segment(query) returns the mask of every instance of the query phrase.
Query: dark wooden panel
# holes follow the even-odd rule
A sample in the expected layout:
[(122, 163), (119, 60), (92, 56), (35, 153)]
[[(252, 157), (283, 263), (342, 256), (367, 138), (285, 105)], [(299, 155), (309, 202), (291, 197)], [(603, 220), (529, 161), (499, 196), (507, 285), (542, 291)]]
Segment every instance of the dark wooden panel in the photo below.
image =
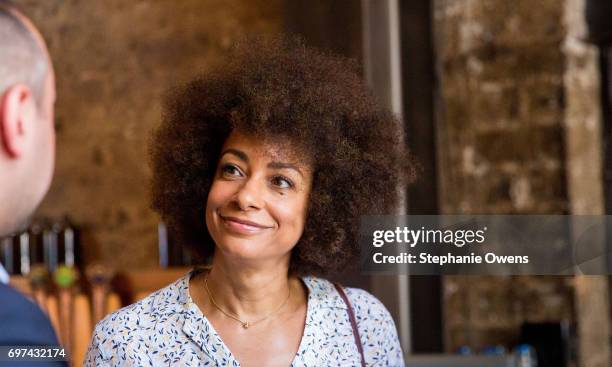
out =
[[(422, 171), (418, 181), (409, 187), (407, 193), (407, 214), (437, 214), (439, 210), (436, 168), (436, 141), (434, 117), (434, 92), (435, 80), (431, 17), (432, 13), (430, 0), (401, 0), (400, 5), (400, 12), (403, 102), (406, 142), (422, 166)], [(442, 282), (440, 276), (410, 276), (411, 333), (413, 353), (434, 353), (443, 351), (442, 297)]]
[(302, 36), (308, 45), (316, 47), (356, 59), (361, 63), (362, 57), (361, 6), (361, 2), (354, 0), (285, 0), (284, 5), (285, 32)]
[[(360, 66), (362, 65), (362, 53), (361, 2), (354, 0), (284, 0), (284, 27), (286, 32), (302, 37), (307, 45), (357, 60)], [(358, 268), (352, 268), (340, 274), (332, 274), (329, 278), (346, 286), (355, 287), (370, 290), (370, 277), (361, 274)]]

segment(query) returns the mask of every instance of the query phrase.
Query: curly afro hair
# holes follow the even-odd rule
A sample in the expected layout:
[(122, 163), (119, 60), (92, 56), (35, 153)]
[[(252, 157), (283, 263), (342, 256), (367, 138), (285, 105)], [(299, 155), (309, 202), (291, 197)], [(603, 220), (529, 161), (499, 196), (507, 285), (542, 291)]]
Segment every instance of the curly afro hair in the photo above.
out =
[(213, 256), (215, 245), (207, 230), (204, 218), (207, 196), (213, 180), (222, 145), (232, 131), (274, 139), (279, 138), (290, 142), (312, 162), (313, 180), (304, 232), (292, 252), (289, 273), (297, 275), (324, 275), (342, 270), (356, 263), (359, 255), (359, 223), (361, 215), (394, 214), (398, 201), (398, 185), (412, 181), (416, 177), (415, 163), (404, 147), (399, 121), (388, 111), (379, 105), (358, 74), (356, 62), (307, 47), (298, 39), (279, 37), (270, 40), (250, 39), (237, 45), (227, 62), (168, 93), (164, 107), (161, 125), (154, 131), (150, 153), (152, 164), (152, 206), (160, 215), (181, 243), (188, 246), (204, 259)]

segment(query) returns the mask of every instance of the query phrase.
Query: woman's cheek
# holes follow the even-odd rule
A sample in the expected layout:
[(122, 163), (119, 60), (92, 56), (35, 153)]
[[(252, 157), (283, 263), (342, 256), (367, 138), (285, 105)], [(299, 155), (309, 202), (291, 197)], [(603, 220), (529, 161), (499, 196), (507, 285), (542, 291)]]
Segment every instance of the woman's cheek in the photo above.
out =
[(276, 211), (279, 223), (284, 223), (294, 231), (299, 232), (298, 237), (301, 233), (305, 222), (306, 211), (305, 208), (305, 204), (300, 200), (291, 200), (291, 202), (284, 205), (279, 206)]
[(217, 207), (223, 206), (226, 202), (230, 200), (234, 189), (232, 183), (219, 180), (215, 180), (212, 185), (208, 198), (208, 204)]

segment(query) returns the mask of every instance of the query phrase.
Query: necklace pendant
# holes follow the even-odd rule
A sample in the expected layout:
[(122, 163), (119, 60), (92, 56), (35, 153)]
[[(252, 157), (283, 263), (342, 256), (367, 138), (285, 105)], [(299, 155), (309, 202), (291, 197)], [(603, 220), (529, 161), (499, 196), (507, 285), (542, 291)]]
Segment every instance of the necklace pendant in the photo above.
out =
[(249, 322), (244, 322), (242, 326), (243, 326), (244, 329), (248, 329), (249, 327)]

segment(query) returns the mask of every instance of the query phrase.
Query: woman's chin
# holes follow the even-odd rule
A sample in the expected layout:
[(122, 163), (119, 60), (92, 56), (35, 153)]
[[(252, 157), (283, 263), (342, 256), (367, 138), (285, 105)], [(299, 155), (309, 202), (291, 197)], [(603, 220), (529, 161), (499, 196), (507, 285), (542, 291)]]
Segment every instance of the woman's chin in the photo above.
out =
[(223, 254), (225, 258), (245, 261), (262, 259), (266, 257), (263, 244), (259, 241), (253, 241), (242, 239), (233, 239), (226, 241), (221, 245), (218, 244), (217, 247)]

